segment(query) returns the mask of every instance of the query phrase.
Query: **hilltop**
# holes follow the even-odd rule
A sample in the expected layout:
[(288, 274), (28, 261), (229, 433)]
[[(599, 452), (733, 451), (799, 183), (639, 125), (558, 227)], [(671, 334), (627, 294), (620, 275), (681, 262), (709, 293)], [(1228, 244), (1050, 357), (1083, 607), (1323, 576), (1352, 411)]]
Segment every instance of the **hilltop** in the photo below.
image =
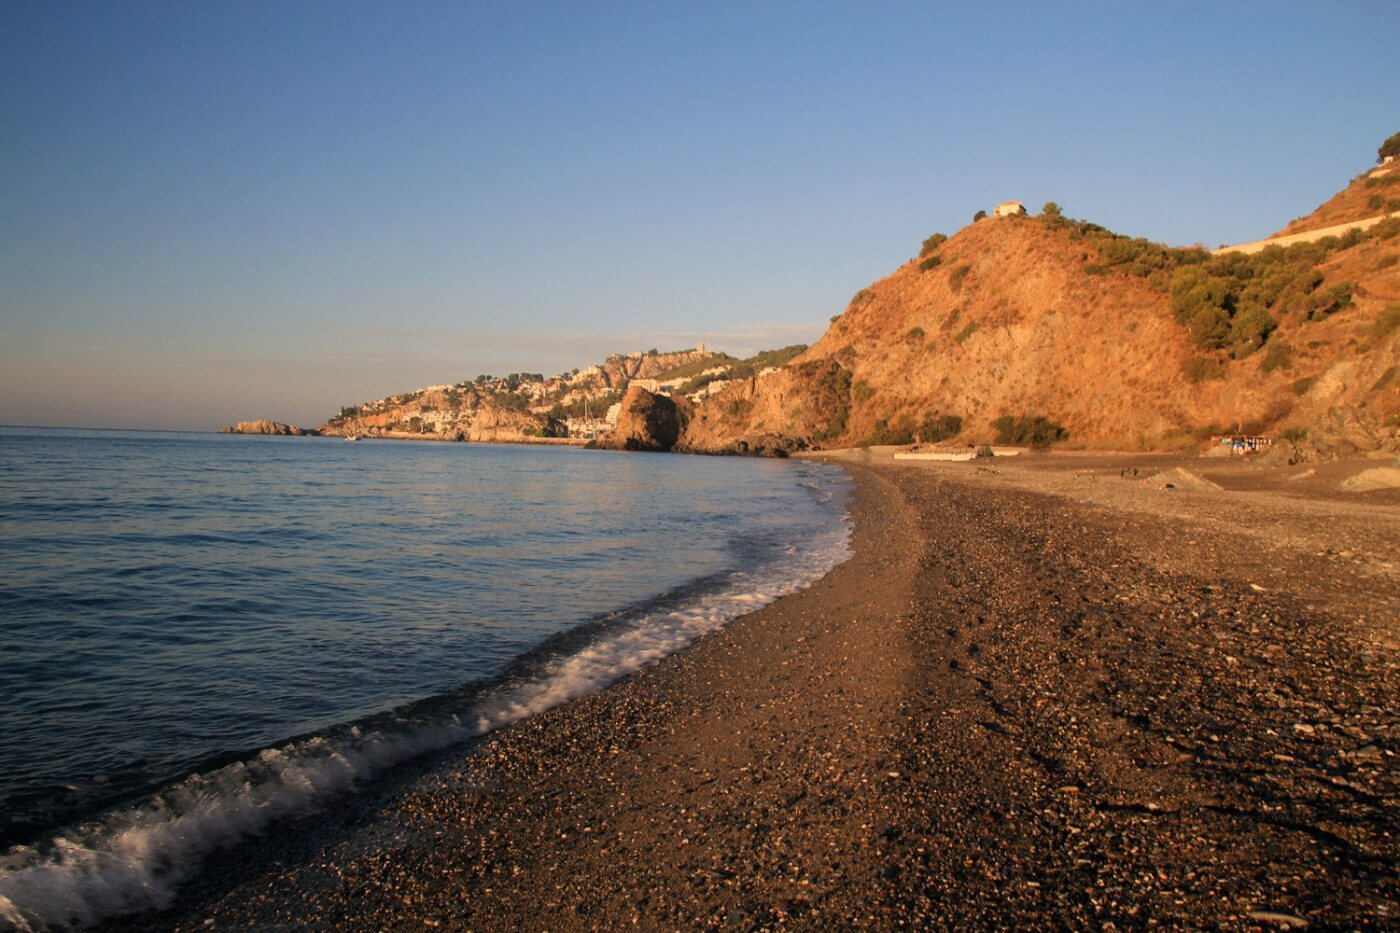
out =
[[(1400, 219), (1286, 249), (1273, 246), (1252, 255), (1174, 249), (1065, 217), (1054, 204), (1038, 215), (980, 219), (950, 237), (930, 236), (920, 255), (856, 294), (818, 342), (776, 373), (739, 382), (699, 405), (677, 447), (694, 451), (829, 448), (926, 441), (1066, 443), (1087, 448), (1182, 449), (1226, 431), (1273, 432), (1325, 455), (1395, 449), (1400, 410), (1400, 348)], [(1359, 180), (1328, 204), (1353, 203)], [(1324, 207), (1313, 214), (1323, 224), (1344, 216)]]
[(1343, 189), (1307, 216), (1295, 219), (1274, 236), (1297, 234), (1363, 220), (1400, 211), (1400, 160), (1392, 160), (1357, 176)]

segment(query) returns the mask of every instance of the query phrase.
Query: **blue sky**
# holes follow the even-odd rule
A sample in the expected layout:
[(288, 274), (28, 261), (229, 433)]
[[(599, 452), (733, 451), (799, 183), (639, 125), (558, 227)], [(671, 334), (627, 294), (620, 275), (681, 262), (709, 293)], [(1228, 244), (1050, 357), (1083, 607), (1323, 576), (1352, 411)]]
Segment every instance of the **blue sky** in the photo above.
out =
[(44, 3), (10, 0), (0, 14), (0, 423), (207, 429), (252, 416), (314, 425), (345, 404), (486, 372), (551, 371), (587, 364), (610, 352), (708, 343), (736, 353), (815, 339), (852, 293), (913, 255), (928, 232), (956, 230), (997, 200), (1058, 201), (1069, 214), (1178, 245), (1253, 240), (1308, 212), (1372, 162), (1379, 142), (1400, 128), (1400, 82), (1394, 78), (1400, 3), (900, 3)]

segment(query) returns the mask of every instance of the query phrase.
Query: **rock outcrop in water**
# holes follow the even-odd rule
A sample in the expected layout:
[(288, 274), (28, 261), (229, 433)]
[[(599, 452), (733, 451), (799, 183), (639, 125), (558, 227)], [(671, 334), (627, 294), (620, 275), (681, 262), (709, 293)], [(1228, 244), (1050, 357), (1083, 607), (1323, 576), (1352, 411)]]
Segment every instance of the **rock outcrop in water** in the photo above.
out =
[(234, 425), (222, 428), (218, 433), (233, 434), (292, 436), (314, 436), (318, 433), (313, 430), (308, 430), (284, 423), (263, 419), (264, 420), (242, 421), (238, 422)]
[(670, 451), (675, 447), (693, 412), (694, 406), (686, 399), (653, 393), (638, 385), (632, 385), (628, 389), (622, 401), (616, 427), (588, 446), (595, 449), (642, 451)]

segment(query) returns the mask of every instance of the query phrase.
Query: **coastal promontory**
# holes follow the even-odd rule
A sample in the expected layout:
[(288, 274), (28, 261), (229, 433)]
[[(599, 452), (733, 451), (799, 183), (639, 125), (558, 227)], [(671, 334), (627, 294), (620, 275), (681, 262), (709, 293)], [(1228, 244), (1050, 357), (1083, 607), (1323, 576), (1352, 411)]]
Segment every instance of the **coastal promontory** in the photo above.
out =
[(285, 423), (264, 419), (259, 420), (243, 421), (220, 429), (219, 433), (228, 434), (263, 435), (284, 436), (315, 436), (318, 432), (314, 430), (303, 429), (299, 427)]

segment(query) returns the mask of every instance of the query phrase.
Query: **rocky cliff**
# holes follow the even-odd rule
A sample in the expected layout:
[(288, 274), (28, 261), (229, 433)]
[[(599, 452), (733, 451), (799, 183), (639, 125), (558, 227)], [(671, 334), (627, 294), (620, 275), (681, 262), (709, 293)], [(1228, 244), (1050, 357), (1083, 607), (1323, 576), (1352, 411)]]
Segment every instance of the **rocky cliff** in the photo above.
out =
[(671, 451), (683, 433), (693, 411), (693, 406), (687, 400), (653, 393), (635, 384), (628, 389), (622, 401), (616, 426), (602, 437), (589, 444), (594, 449), (641, 451)]
[(283, 423), (269, 420), (240, 421), (234, 425), (226, 427), (220, 429), (219, 433), (259, 435), (299, 436), (315, 435), (319, 432), (313, 430), (305, 430), (298, 427)]
[(487, 391), (468, 383), (455, 386), (432, 387), (384, 399), (344, 411), (317, 429), (322, 435), (343, 436), (411, 438), (487, 442), (516, 442), (563, 435), (562, 427), (545, 413), (529, 411), (522, 400), (508, 393)]
[(625, 389), (633, 379), (652, 379), (685, 366), (714, 358), (716, 354), (707, 350), (691, 349), (682, 351), (620, 354), (609, 357), (600, 367), (602, 383), (610, 388)]
[(1400, 224), (1388, 223), (1368, 234), (1287, 252), (1274, 248), (1258, 258), (1211, 257), (1200, 250), (1171, 250), (1052, 214), (976, 222), (860, 292), (814, 346), (776, 374), (730, 386), (700, 406), (678, 446), (683, 449), (719, 452), (759, 438), (786, 449), (903, 442), (953, 432), (964, 443), (1003, 440), (1007, 423), (1054, 425), (1049, 435), (1077, 446), (1152, 449), (1185, 447), (1226, 430), (1285, 432), (1333, 452), (1394, 450), (1400, 414), (1400, 265)]
[(706, 350), (692, 349), (669, 352), (651, 351), (612, 355), (602, 364), (546, 378), (542, 374), (516, 373), (506, 377), (482, 376), (453, 385), (424, 388), (345, 408), (317, 430), (324, 435), (430, 439), (487, 442), (528, 442), (567, 437), (568, 419), (582, 417), (586, 427), (597, 424), (609, 407), (635, 379), (648, 379), (717, 357)]

